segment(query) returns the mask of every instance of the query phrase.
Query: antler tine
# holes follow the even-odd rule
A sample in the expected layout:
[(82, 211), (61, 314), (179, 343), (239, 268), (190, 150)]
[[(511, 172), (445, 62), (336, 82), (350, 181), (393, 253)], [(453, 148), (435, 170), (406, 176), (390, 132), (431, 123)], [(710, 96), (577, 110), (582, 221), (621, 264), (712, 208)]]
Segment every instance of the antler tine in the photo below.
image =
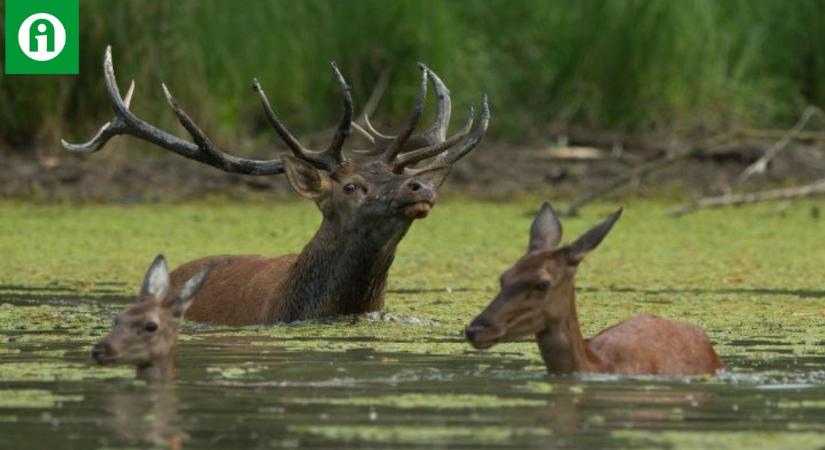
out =
[(228, 172), (257, 175), (275, 174), (284, 173), (283, 164), (278, 160), (263, 161), (239, 158), (226, 154), (217, 149), (184, 111), (180, 108), (164, 86), (164, 90), (172, 108), (179, 120), (198, 144), (188, 142), (155, 127), (135, 116), (129, 109), (134, 87), (134, 83), (129, 87), (125, 100), (120, 94), (113, 68), (111, 46), (107, 46), (104, 56), (103, 67), (107, 90), (116, 116), (109, 122), (103, 125), (92, 139), (82, 144), (71, 144), (62, 139), (61, 142), (68, 151), (84, 153), (88, 153), (100, 150), (109, 139), (117, 135), (129, 134), (178, 154), (184, 157), (208, 164)]
[(351, 133), (351, 127), (353, 116), (353, 103), (350, 88), (342, 75), (335, 62), (330, 62), (338, 85), (341, 90), (343, 103), (343, 110), (340, 122), (335, 132), (333, 139), (328, 148), (327, 152), (334, 162), (336, 166), (344, 161), (342, 150), (345, 141)]
[(462, 141), (470, 134), (475, 118), (475, 113), (474, 108), (470, 105), (468, 113), (468, 118), (464, 126), (459, 132), (447, 139), (424, 148), (400, 154), (393, 166), (393, 170), (397, 173), (401, 173), (404, 168), (424, 160), (438, 155)]
[(187, 131), (193, 139), (194, 143), (205, 153), (216, 157), (220, 157), (221, 152), (217, 149), (208, 137), (197, 125), (191, 118), (179, 105), (177, 101), (170, 92), (165, 83), (161, 83), (162, 88), (167, 101), (173, 112), (181, 124)]
[[(351, 127), (353, 115), (353, 104), (350, 89), (335, 63), (331, 63), (337, 83), (342, 91), (343, 105), (343, 112), (332, 141), (325, 151), (313, 151), (306, 148), (294, 137), (277, 117), (263, 89), (257, 79), (253, 79), (253, 89), (258, 93), (265, 113), (270, 123), (295, 156), (308, 162), (320, 169), (332, 172), (346, 160), (343, 155), (343, 145), (351, 133)], [(358, 132), (364, 132), (359, 127)]]
[(375, 140), (374, 138), (370, 133), (360, 126), (354, 121), (351, 124), (354, 131), (355, 131), (361, 135), (371, 143), (375, 144)]
[[(451, 102), (449, 90), (440, 78), (423, 63), (419, 63), (419, 67), (429, 79), (436, 93), (435, 122), (425, 133), (411, 135), (403, 144), (399, 153), (403, 153), (423, 147), (435, 145), (445, 141), (451, 115)], [(369, 156), (375, 156), (384, 153), (401, 136), (392, 136), (381, 133), (370, 122), (368, 113), (364, 113), (362, 117), (364, 122), (364, 129), (356, 128), (358, 132), (362, 134), (374, 144), (373, 148), (352, 151), (356, 153)]]
[(300, 142), (294, 137), (277, 117), (262, 87), (256, 77), (252, 83), (252, 87), (259, 97), (266, 116), (271, 125), (284, 142), (290, 149), (296, 157), (306, 159), (306, 150)]
[(395, 160), (396, 156), (400, 153), (406, 143), (412, 135), (423, 113), (426, 96), (428, 74), (426, 70), (422, 70), (422, 76), (416, 101), (411, 114), (405, 126), (399, 134), (384, 152), (383, 158), (385, 162), (390, 163)]
[(390, 140), (394, 139), (394, 137), (387, 135), (383, 134), (376, 130), (369, 119), (369, 115), (364, 112), (363, 117), (366, 130), (374, 137), (383, 139)]
[(450, 166), (468, 154), (473, 149), (474, 149), (484, 136), (488, 128), (491, 114), (487, 95), (483, 93), (482, 98), (480, 121), (472, 133), (456, 151), (447, 151), (441, 154), (430, 164), (425, 167), (413, 170), (408, 169), (404, 172), (413, 175), (417, 173), (439, 167)]
[(353, 122), (354, 128), (360, 133), (364, 134), (373, 145), (373, 148), (365, 149), (350, 150), (351, 152), (367, 156), (376, 156), (384, 153), (387, 148), (391, 145), (395, 137), (384, 135), (376, 130), (370, 121), (367, 112), (362, 115), (364, 122), (364, 128), (361, 128), (357, 123)]
[[(90, 153), (99, 151), (110, 138), (118, 134), (112, 127), (112, 123), (116, 121), (116, 118), (105, 123), (91, 139), (85, 143), (75, 144), (70, 143), (64, 139), (61, 139), (61, 145), (67, 150), (74, 153)], [(124, 99), (124, 104), (128, 110), (130, 106), (131, 101), (135, 88), (135, 81), (131, 80), (130, 86)]]
[(423, 134), (431, 144), (444, 141), (446, 138), (451, 115), (451, 100), (449, 90), (436, 73), (423, 64), (419, 64), (427, 73), (433, 86), (436, 96), (435, 120), (433, 125)]

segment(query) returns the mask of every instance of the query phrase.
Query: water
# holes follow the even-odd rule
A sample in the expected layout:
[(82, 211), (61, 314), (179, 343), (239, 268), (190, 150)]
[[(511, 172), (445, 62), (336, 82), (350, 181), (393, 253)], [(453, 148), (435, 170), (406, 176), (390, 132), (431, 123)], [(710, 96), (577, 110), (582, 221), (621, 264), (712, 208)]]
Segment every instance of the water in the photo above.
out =
[[(744, 348), (741, 357), (727, 358), (728, 370), (715, 379), (667, 379), (602, 376), (547, 377), (537, 361), (520, 355), (467, 352), (448, 355), (376, 351), (366, 345), (368, 338), (294, 336), (276, 342), (262, 330), (235, 337), (214, 329), (188, 325), (178, 354), (179, 381), (168, 386), (149, 386), (133, 380), (129, 369), (95, 368), (88, 357), (89, 346), (107, 330), (110, 319), (126, 300), (102, 290), (93, 302), (56, 289), (31, 292), (22, 288), (5, 286), (7, 294), (0, 298), (6, 313), (0, 334), (4, 344), (0, 359), (0, 449), (85, 449), (166, 448), (177, 449), (296, 448), (744, 448), (825, 449), (825, 357), (787, 352), (788, 343), (775, 337), (739, 336), (729, 344)], [(459, 336), (431, 338), (439, 343), (462, 345)], [(338, 341), (349, 344), (345, 350), (324, 351)], [(306, 344), (319, 347), (310, 352)], [(749, 348), (759, 349), (747, 357)], [(765, 358), (766, 349), (775, 356)]]

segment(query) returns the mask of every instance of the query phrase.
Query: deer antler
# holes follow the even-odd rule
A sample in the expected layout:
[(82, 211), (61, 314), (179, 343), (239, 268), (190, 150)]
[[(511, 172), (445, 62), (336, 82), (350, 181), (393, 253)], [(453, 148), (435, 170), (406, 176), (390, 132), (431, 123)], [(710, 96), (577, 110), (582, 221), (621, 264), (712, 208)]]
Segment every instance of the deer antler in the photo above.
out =
[(331, 65), (343, 97), (343, 111), (341, 119), (330, 144), (325, 151), (314, 151), (307, 149), (293, 136), (276, 116), (265, 93), (257, 80), (253, 80), (253, 88), (259, 95), (265, 113), (270, 123), (295, 156), (309, 162), (318, 168), (333, 172), (337, 166), (347, 160), (343, 155), (343, 146), (347, 138), (351, 133), (351, 127), (353, 115), (353, 104), (350, 89), (335, 63), (332, 61)]
[[(430, 158), (437, 157), (430, 165), (414, 172), (452, 164), (467, 154), (480, 142), (489, 125), (490, 113), (487, 96), (483, 95), (480, 121), (473, 131), (475, 109), (470, 106), (467, 120), (463, 128), (456, 135), (446, 138), (451, 114), (451, 101), (448, 88), (434, 72), (422, 64), (418, 64), (423, 74), (422, 80), (412, 113), (399, 136), (388, 136), (376, 130), (365, 114), (364, 119), (365, 128), (358, 132), (366, 132), (371, 137), (374, 144), (373, 148), (359, 153), (376, 156), (380, 155), (395, 173), (410, 172), (408, 167)], [(420, 134), (413, 133), (423, 112), (428, 78), (431, 82), (436, 93), (436, 107), (434, 123), (428, 130)], [(448, 151), (463, 140), (463, 145), (453, 152)]]
[[(61, 139), (62, 146), (70, 152), (81, 153), (89, 153), (99, 151), (113, 137), (119, 135), (131, 135), (164, 148), (187, 158), (213, 166), (227, 172), (254, 175), (267, 175), (284, 173), (284, 167), (280, 160), (256, 160), (235, 157), (220, 150), (179, 105), (164, 84), (162, 86), (167, 100), (178, 120), (191, 136), (194, 142), (185, 141), (146, 122), (134, 115), (129, 109), (134, 89), (134, 80), (131, 84), (125, 98), (120, 95), (112, 63), (111, 46), (107, 46), (104, 57), (103, 67), (107, 89), (116, 116), (110, 121), (104, 124), (90, 140), (84, 143), (73, 144)], [(352, 120), (352, 101), (349, 88), (334, 63), (332, 64), (336, 79), (343, 92), (343, 113), (332, 142), (326, 150), (317, 152), (305, 149), (276, 118), (258, 82), (254, 80), (253, 87), (260, 95), (266, 114), (280, 136), (297, 156), (324, 170), (332, 171), (345, 160), (342, 153), (343, 144), (350, 133), (350, 124)]]
[[(275, 114), (263, 89), (257, 80), (253, 80), (253, 90), (258, 94), (265, 113), (271, 125), (295, 156), (308, 162), (317, 168), (331, 172), (347, 161), (343, 153), (343, 147), (353, 128), (370, 139), (375, 147), (359, 153), (380, 157), (395, 173), (416, 173), (408, 167), (430, 158), (436, 158), (426, 169), (454, 163), (472, 150), (485, 134), (489, 121), (490, 113), (486, 95), (482, 96), (482, 107), (480, 121), (474, 130), (475, 110), (470, 107), (468, 120), (462, 130), (450, 138), (446, 138), (451, 112), (451, 102), (448, 88), (435, 73), (421, 63), (422, 78), (413, 111), (399, 136), (384, 135), (376, 130), (364, 115), (365, 130), (353, 122), (353, 104), (350, 89), (335, 63), (330, 63), (342, 95), (342, 115), (331, 142), (325, 150), (317, 151), (307, 149), (292, 135)], [(258, 175), (281, 174), (285, 169), (280, 160), (258, 160), (235, 157), (220, 150), (180, 106), (164, 83), (162, 87), (167, 100), (175, 116), (191, 137), (193, 142), (183, 140), (144, 121), (132, 113), (129, 109), (135, 85), (133, 80), (125, 97), (121, 96), (113, 69), (111, 46), (107, 46), (104, 56), (103, 67), (107, 89), (115, 114), (111, 120), (103, 125), (91, 139), (85, 143), (73, 144), (61, 139), (62, 146), (70, 152), (89, 153), (101, 150), (112, 137), (120, 135), (131, 135), (176, 153), (186, 158), (201, 162), (231, 173)], [(428, 130), (420, 134), (413, 134), (423, 113), (428, 79), (432, 84), (437, 95), (435, 121)], [(449, 150), (463, 141), (462, 145), (455, 151)]]

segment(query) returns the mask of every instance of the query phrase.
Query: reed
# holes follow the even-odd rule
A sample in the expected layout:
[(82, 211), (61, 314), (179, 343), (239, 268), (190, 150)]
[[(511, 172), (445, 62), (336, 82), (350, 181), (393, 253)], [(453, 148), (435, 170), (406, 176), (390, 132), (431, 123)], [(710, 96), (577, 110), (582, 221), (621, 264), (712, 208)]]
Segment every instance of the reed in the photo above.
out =
[(134, 77), (138, 88), (134, 108), (151, 121), (176, 129), (159, 86), (162, 79), (201, 123), (222, 141), (269, 139), (270, 135), (249, 85), (258, 76), (279, 113), (293, 129), (307, 133), (328, 127), (335, 121), (340, 106), (327, 62), (336, 60), (353, 86), (356, 102), (363, 103), (385, 67), (392, 68), (391, 84), (377, 113), (380, 124), (400, 124), (410, 108), (418, 75), (415, 62), (427, 62), (452, 86), (457, 115), (484, 90), (490, 93), (495, 114), (490, 138), (513, 141), (546, 138), (548, 123), (566, 123), (597, 130), (683, 134), (716, 132), (736, 126), (784, 126), (792, 121), (805, 104), (825, 104), (825, 0), (780, 1), (776, 0), (611, 0), (456, 0), (452, 1), (314, 0), (195, 1), (85, 0), (81, 3), (81, 76), (3, 76), (0, 80), (0, 149), (55, 148), (58, 136), (84, 137), (111, 115), (102, 85), (100, 65), (104, 46), (111, 42), (121, 84)]

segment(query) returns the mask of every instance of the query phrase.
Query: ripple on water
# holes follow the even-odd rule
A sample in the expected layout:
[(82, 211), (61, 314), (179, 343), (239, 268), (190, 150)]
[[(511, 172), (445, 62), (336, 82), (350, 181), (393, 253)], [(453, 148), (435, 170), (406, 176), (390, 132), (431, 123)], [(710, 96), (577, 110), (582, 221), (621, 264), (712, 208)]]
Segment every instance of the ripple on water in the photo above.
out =
[(483, 353), (470, 350), (448, 323), (417, 316), (370, 315), (322, 323), (310, 322), (285, 326), (236, 329), (187, 326), (179, 354), (180, 382), (167, 386), (149, 386), (133, 380), (130, 368), (97, 368), (87, 358), (88, 349), (108, 328), (110, 319), (126, 299), (80, 298), (75, 294), (51, 290), (40, 293), (50, 301), (0, 296), (0, 397), (0, 448), (37, 449), (59, 446), (70, 448), (122, 448), (149, 445), (172, 448), (176, 445), (199, 449), (277, 447), (336, 448), (439, 447), (484, 448), (774, 448), (813, 449), (825, 446), (825, 357), (817, 354), (765, 355), (763, 348), (788, 348), (786, 338), (758, 335), (722, 343), (736, 350), (726, 357), (728, 369), (713, 377), (627, 377), (606, 375), (547, 377), (531, 341), (509, 344), (499, 351)]

